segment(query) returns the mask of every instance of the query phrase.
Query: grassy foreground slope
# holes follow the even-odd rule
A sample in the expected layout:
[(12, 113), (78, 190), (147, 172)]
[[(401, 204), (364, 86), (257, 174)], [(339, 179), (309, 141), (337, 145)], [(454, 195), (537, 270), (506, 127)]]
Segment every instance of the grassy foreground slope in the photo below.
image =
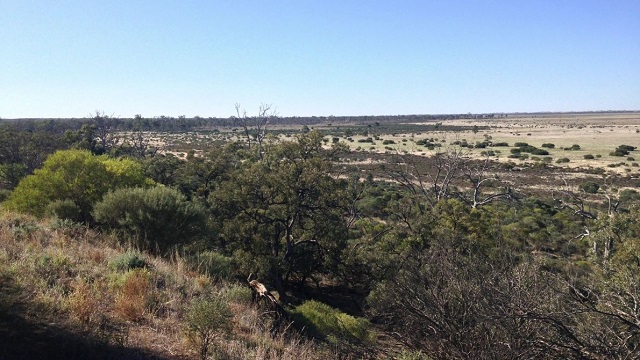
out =
[(216, 334), (208, 356), (229, 359), (307, 359), (334, 358), (333, 354), (289, 330), (270, 336), (270, 320), (260, 315), (262, 311), (251, 303), (251, 294), (247, 286), (217, 281), (207, 276), (190, 271), (184, 260), (175, 255), (169, 261), (134, 252), (117, 245), (117, 240), (72, 223), (55, 220), (39, 221), (25, 215), (0, 214), (0, 359), (195, 359), (200, 357), (199, 338), (189, 331), (187, 320), (192, 305), (201, 298), (222, 298), (231, 314), (229, 331)]

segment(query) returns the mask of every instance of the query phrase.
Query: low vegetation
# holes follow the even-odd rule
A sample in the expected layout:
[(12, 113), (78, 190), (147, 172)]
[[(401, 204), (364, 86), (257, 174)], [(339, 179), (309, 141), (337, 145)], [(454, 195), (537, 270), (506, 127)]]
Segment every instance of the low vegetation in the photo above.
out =
[[(226, 129), (226, 139), (213, 148), (184, 148), (183, 158), (155, 148), (144, 132), (133, 132), (122, 142), (101, 131), (113, 120), (99, 114), (84, 125), (34, 136), (12, 127), (0, 128), (0, 135), (14, 134), (25, 156), (11, 158), (0, 143), (0, 209), (0, 354), (5, 357), (94, 358), (222, 358), (226, 359), (425, 358), (491, 358), (590, 359), (639, 357), (640, 315), (636, 308), (640, 278), (636, 275), (640, 211), (637, 178), (628, 174), (637, 171), (629, 157), (636, 147), (621, 144), (616, 150), (628, 157), (596, 167), (577, 169), (584, 164), (594, 165), (614, 147), (597, 152), (584, 142), (537, 140), (534, 131), (513, 134), (507, 143), (488, 133), (490, 128), (468, 123), (454, 139), (442, 139), (434, 133), (452, 125), (429, 123), (429, 132), (415, 124), (405, 125), (413, 131), (402, 134), (400, 125), (384, 122), (347, 126), (327, 135), (310, 123), (286, 133), (266, 130), (274, 116), (266, 112), (252, 119), (239, 111), (235, 131)], [(35, 140), (48, 144), (45, 157), (31, 164)], [(350, 149), (348, 137), (370, 150)]]

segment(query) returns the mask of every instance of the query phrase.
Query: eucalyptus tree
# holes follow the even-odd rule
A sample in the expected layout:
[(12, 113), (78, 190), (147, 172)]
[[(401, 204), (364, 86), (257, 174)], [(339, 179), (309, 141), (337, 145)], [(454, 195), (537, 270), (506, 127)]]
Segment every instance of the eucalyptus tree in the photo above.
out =
[(278, 141), (274, 139), (264, 145), (262, 155), (256, 159), (244, 161), (239, 169), (213, 193), (209, 202), (222, 220), (220, 237), (223, 244), (228, 250), (233, 251), (242, 264), (242, 270), (246, 272), (257, 272), (275, 285), (281, 297), (285, 297), (286, 288), (294, 281), (302, 284), (309, 279), (318, 281), (317, 275), (330, 269), (338, 260), (340, 252), (345, 245), (348, 205), (344, 192), (346, 188), (346, 181), (335, 176), (333, 159), (345, 146), (335, 143), (331, 149), (323, 148), (322, 134), (315, 132), (299, 135), (292, 141)]

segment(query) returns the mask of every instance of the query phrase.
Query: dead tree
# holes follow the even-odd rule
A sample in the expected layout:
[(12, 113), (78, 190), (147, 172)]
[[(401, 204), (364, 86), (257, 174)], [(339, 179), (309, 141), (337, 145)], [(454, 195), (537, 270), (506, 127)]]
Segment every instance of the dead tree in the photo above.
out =
[(261, 302), (265, 306), (267, 310), (264, 314), (271, 314), (273, 321), (270, 331), (273, 336), (285, 323), (290, 323), (290, 317), (287, 311), (282, 306), (278, 300), (270, 293), (264, 284), (255, 279), (252, 280), (253, 274), (252, 272), (247, 279), (249, 285), (252, 290), (252, 294), (254, 302), (257, 303)]
[(571, 190), (566, 179), (563, 177), (564, 187), (558, 191), (553, 193), (553, 199), (556, 204), (555, 208), (559, 210), (569, 209), (573, 211), (574, 215), (580, 216), (586, 219), (597, 219), (597, 215), (587, 210), (587, 205), (584, 200), (583, 196), (580, 195)]
[(119, 140), (114, 134), (115, 130), (115, 126), (119, 119), (115, 118), (113, 114), (111, 116), (107, 115), (103, 112), (96, 110), (94, 115), (90, 116), (92, 124), (95, 128), (95, 132), (94, 135), (101, 145), (105, 152), (108, 152), (118, 144)]
[[(487, 156), (482, 163), (476, 166), (466, 164), (463, 169), (465, 176), (470, 182), (472, 189), (472, 195), (470, 201), (472, 208), (476, 208), (490, 203), (496, 200), (500, 199), (515, 200), (514, 194), (511, 185), (501, 180), (496, 176), (492, 176), (488, 174), (488, 170), (490, 170), (490, 160)], [(485, 187), (490, 184), (497, 182), (503, 185), (502, 190), (483, 196), (482, 193)]]
[(262, 146), (267, 134), (267, 130), (270, 122), (273, 118), (277, 117), (277, 112), (273, 110), (271, 105), (261, 104), (259, 108), (257, 116), (248, 116), (246, 110), (241, 110), (240, 104), (236, 103), (235, 106), (237, 117), (235, 121), (238, 126), (242, 127), (248, 146), (250, 147), (255, 143), (258, 147), (258, 154), (261, 160), (262, 158)]

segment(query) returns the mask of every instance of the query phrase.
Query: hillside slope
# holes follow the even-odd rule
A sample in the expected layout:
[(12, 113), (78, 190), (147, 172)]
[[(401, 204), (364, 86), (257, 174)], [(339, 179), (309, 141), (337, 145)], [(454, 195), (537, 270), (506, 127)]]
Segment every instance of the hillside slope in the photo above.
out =
[(168, 261), (125, 249), (118, 245), (116, 239), (75, 224), (54, 220), (40, 221), (21, 215), (5, 214), (0, 217), (0, 359), (199, 359), (199, 338), (189, 331), (188, 313), (197, 299), (223, 298), (232, 315), (229, 332), (216, 334), (209, 355), (227, 359), (317, 359), (335, 356), (312, 342), (301, 337), (290, 329), (270, 336), (270, 322), (252, 302), (250, 290), (244, 285), (221, 282), (190, 270), (185, 261), (178, 256)]

